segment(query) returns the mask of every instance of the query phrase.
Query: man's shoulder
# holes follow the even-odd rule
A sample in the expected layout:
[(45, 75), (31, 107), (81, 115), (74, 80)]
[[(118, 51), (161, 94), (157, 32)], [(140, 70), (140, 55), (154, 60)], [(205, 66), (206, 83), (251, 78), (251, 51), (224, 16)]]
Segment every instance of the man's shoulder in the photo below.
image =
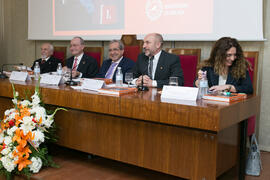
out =
[(178, 55), (177, 55), (170, 53), (167, 52), (163, 50), (161, 52), (161, 56), (164, 56), (172, 58), (178, 58)]
[(126, 63), (133, 64), (134, 64), (136, 63), (132, 60), (126, 57), (123, 57), (122, 61)]

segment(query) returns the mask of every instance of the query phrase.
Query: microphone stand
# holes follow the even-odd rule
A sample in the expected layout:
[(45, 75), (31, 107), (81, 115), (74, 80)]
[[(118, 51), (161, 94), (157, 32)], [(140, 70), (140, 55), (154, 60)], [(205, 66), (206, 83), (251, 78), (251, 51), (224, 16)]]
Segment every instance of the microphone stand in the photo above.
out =
[(4, 67), (10, 65), (23, 65), (23, 63), (20, 63), (16, 64), (3, 64), (1, 70), (0, 75), (0, 79), (5, 79), (9, 77), (5, 75), (3, 71)]
[(73, 86), (78, 85), (78, 83), (77, 82), (72, 80), (72, 69), (70, 72), (70, 80), (66, 81), (65, 83), (66, 85)]

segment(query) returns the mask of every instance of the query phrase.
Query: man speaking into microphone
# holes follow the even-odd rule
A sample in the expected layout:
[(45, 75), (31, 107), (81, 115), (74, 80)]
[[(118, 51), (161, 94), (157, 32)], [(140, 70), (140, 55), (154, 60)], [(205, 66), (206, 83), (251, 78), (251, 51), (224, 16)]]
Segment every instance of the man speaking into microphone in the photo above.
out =
[(183, 74), (178, 56), (168, 53), (162, 50), (163, 38), (160, 34), (156, 33), (152, 33), (147, 35), (144, 39), (143, 48), (144, 52), (138, 56), (135, 66), (133, 70), (135, 79), (134, 80), (137, 86), (141, 86), (143, 81), (143, 86), (150, 87), (154, 87), (161, 88), (165, 85), (169, 85), (169, 77), (178, 77), (178, 85), (181, 86), (184, 84)]

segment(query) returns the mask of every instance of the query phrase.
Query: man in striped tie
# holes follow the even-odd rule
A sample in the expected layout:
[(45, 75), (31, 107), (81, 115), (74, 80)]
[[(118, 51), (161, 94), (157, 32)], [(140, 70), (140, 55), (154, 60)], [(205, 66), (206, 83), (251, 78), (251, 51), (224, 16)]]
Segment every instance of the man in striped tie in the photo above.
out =
[(114, 81), (115, 81), (116, 71), (117, 67), (121, 67), (121, 68), (123, 75), (123, 79), (125, 79), (125, 73), (127, 72), (131, 72), (132, 69), (135, 64), (132, 60), (125, 57), (123, 57), (124, 51), (124, 47), (123, 43), (119, 40), (112, 40), (109, 44), (109, 59), (104, 61), (101, 67), (99, 72), (96, 77), (101, 78), (111, 79)]
[(70, 45), (70, 51), (73, 56), (66, 60), (66, 65), (63, 69), (65, 72), (67, 69), (68, 68), (72, 70), (72, 77), (74, 78), (78, 77), (87, 78), (91, 78), (95, 77), (98, 71), (98, 65), (96, 60), (92, 57), (86, 55), (83, 51), (85, 46), (84, 45), (84, 40), (80, 37), (75, 37), (71, 40)]

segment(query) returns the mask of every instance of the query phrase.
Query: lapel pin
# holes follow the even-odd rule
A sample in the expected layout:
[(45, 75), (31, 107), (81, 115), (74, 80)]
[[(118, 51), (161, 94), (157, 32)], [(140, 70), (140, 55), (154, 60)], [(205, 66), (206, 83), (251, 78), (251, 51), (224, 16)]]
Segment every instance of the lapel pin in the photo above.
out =
[(160, 69), (162, 70), (163, 68), (161, 65)]
[(84, 64), (85, 64), (85, 61), (81, 62)]

